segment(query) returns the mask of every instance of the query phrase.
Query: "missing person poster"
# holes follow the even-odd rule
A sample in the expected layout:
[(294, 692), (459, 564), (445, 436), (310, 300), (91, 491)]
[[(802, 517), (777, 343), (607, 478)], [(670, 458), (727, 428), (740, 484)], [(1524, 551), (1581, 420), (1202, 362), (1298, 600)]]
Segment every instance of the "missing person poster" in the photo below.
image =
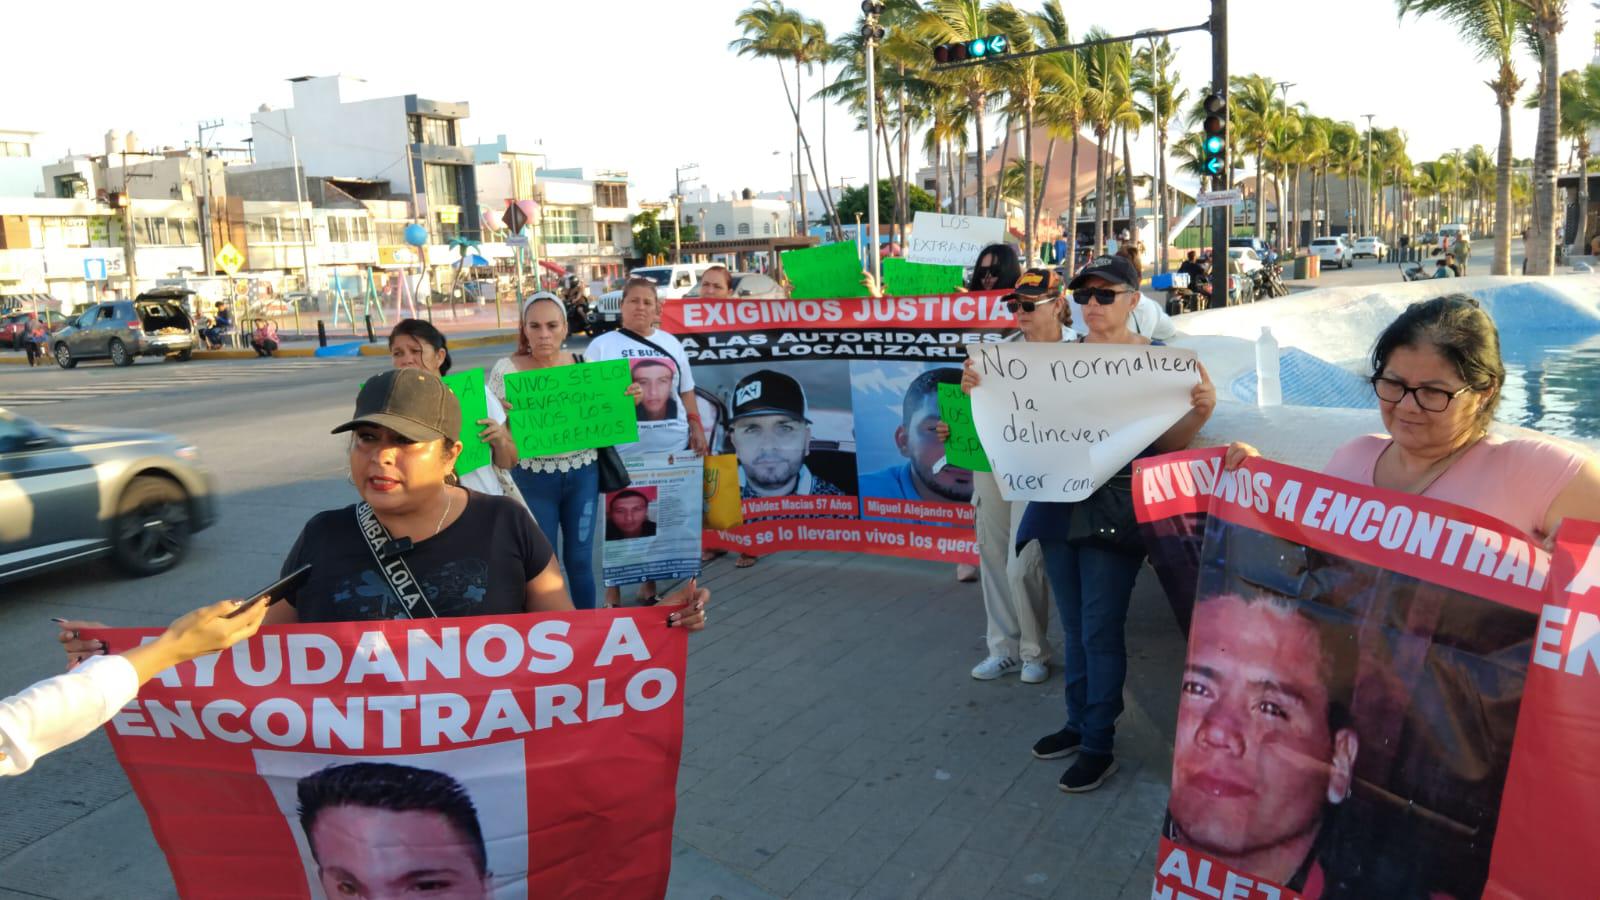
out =
[(1133, 496), (1153, 563), (1176, 568), (1168, 590), (1193, 575), (1174, 607), (1190, 616), (1188, 654), (1179, 696), (1171, 790), (1152, 896), (1170, 898), (1512, 898), (1589, 896), (1593, 849), (1600, 844), (1600, 804), (1593, 786), (1592, 761), (1600, 743), (1600, 628), (1593, 589), (1600, 585), (1599, 525), (1570, 521), (1563, 525), (1554, 557), (1529, 537), (1476, 511), (1255, 459), (1233, 472), (1222, 471), (1220, 448), (1171, 454), (1135, 463)]
[[(106, 727), (184, 898), (322, 898), (417, 895), (463, 898), (659, 898), (667, 886), (680, 749), (686, 634), (667, 626), (668, 607), (645, 609), (273, 627), (223, 653), (185, 663), (159, 675)], [(114, 648), (154, 637), (159, 629), (108, 629), (94, 633)]]
[(654, 580), (674, 581), (698, 575), (700, 567), (704, 496), (703, 460), (688, 450), (663, 453), (646, 453), (624, 457), (632, 483), (624, 489), (601, 496), (605, 514), (602, 575), (606, 586), (629, 585)]
[(705, 532), (706, 547), (761, 555), (782, 550), (835, 550), (975, 564), (972, 471), (949, 462), (939, 437), (939, 385), (959, 384), (968, 346), (996, 344), (1017, 326), (997, 292), (906, 297), (797, 300), (687, 298), (667, 305), (662, 328), (680, 338), (693, 365), (701, 419), (713, 452), (736, 455), (745, 524), (737, 529)]

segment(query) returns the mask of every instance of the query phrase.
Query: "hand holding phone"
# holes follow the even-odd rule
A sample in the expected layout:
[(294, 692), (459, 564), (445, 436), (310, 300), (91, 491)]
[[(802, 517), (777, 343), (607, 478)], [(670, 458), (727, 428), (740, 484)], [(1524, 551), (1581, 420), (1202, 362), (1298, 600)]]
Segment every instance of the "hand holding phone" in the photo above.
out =
[(239, 606), (238, 610), (228, 614), (227, 618), (233, 618), (252, 608), (260, 601), (264, 601), (267, 606), (277, 603), (303, 586), (307, 582), (313, 565), (306, 564), (263, 589), (248, 596), (247, 600)]

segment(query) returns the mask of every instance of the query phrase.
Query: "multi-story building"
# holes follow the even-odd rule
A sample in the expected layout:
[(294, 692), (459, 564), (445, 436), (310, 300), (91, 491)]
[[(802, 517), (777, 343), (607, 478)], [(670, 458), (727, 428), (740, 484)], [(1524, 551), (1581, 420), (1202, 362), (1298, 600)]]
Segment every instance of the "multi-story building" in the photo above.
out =
[(625, 260), (631, 255), (633, 247), (631, 221), (641, 208), (631, 195), (627, 172), (589, 168), (539, 169), (535, 196), (541, 203), (538, 235), (541, 258), (561, 266), (584, 281), (606, 280), (624, 273)]
[(703, 241), (789, 236), (793, 235), (794, 222), (790, 203), (783, 199), (759, 197), (747, 189), (739, 198), (718, 199), (711, 201), (684, 200), (681, 210), (682, 220), (685, 225), (695, 225)]
[(391, 199), (409, 199), (435, 244), (446, 244), (457, 235), (477, 236), (479, 221), (473, 150), (461, 141), (460, 122), (469, 116), (469, 103), (430, 100), (414, 94), (385, 97), (366, 97), (365, 82), (345, 76), (291, 78), (294, 105), (281, 109), (262, 108), (250, 117), (256, 164), (264, 166), (290, 166), (297, 157), (306, 177), (387, 183)]
[(0, 128), (0, 197), (31, 197), (43, 195), (44, 189), (40, 168), (44, 161), (36, 156), (40, 132)]
[[(67, 311), (99, 298), (107, 291), (124, 291), (127, 286), (126, 254), (130, 242), (136, 255), (137, 290), (153, 287), (159, 279), (203, 271), (204, 263), (194, 206), (180, 199), (133, 199), (126, 212), (89, 198), (0, 198), (0, 294), (34, 292), (52, 294)], [(124, 230), (124, 221), (132, 221), (131, 242)]]

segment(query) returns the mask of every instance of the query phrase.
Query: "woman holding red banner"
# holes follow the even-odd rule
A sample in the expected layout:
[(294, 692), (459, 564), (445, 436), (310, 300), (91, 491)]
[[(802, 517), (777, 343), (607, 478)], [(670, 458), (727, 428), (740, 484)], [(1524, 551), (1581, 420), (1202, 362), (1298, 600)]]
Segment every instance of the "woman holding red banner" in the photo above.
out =
[[(1086, 792), (1099, 787), (1117, 768), (1113, 750), (1115, 723), (1123, 708), (1122, 693), (1128, 664), (1123, 632), (1133, 585), (1145, 554), (1141, 543), (1119, 541), (1100, 533), (1138, 535), (1132, 512), (1131, 463), (1087, 499), (1078, 503), (1030, 502), (1015, 535), (1019, 546), (1038, 540), (1062, 624), (1066, 711), (1066, 726), (1036, 741), (1031, 752), (1039, 759), (1077, 758), (1059, 780), (1061, 791)], [(1159, 341), (1132, 332), (1128, 323), (1140, 299), (1138, 270), (1123, 256), (1102, 256), (1093, 260), (1067, 285), (1089, 329), (1078, 341), (1097, 344), (1160, 345)], [(1199, 383), (1191, 390), (1191, 409), (1139, 456), (1181, 449), (1188, 445), (1211, 415), (1216, 403), (1216, 390), (1201, 365)], [(979, 383), (978, 373), (969, 361), (961, 383), (968, 392)]]
[[(1386, 433), (1360, 436), (1339, 447), (1323, 471), (1333, 476), (1386, 489), (1427, 496), (1475, 509), (1509, 524), (1548, 546), (1563, 518), (1600, 519), (1600, 460), (1568, 445), (1533, 437), (1504, 438), (1489, 431), (1505, 378), (1496, 325), (1469, 294), (1451, 294), (1410, 305), (1380, 336), (1373, 351), (1371, 380)], [(1230, 470), (1259, 451), (1246, 443), (1233, 443), (1224, 462)]]
[[(269, 611), (265, 624), (277, 624), (513, 614), (574, 609), (550, 545), (522, 503), (465, 489), (455, 482), (453, 468), (460, 451), (461, 411), (455, 396), (435, 374), (411, 368), (389, 370), (367, 380), (359, 392), (352, 417), (332, 431), (351, 434), (348, 474), (362, 502), (317, 514), (308, 521), (282, 565), (284, 575), (310, 564), (309, 579)], [(691, 581), (667, 600), (687, 605), (669, 616), (668, 624), (693, 630), (703, 629), (709, 593)], [(62, 622), (60, 639), (74, 661), (105, 652), (100, 642), (80, 639), (76, 633), (97, 623)]]

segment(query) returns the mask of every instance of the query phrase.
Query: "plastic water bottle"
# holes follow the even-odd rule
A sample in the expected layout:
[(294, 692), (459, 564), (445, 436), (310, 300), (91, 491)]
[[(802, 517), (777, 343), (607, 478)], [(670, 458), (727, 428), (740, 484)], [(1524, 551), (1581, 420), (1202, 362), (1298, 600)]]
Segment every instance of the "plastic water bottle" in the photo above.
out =
[(1271, 331), (1269, 326), (1263, 325), (1255, 346), (1257, 373), (1257, 402), (1259, 407), (1278, 406), (1282, 405), (1279, 346)]

